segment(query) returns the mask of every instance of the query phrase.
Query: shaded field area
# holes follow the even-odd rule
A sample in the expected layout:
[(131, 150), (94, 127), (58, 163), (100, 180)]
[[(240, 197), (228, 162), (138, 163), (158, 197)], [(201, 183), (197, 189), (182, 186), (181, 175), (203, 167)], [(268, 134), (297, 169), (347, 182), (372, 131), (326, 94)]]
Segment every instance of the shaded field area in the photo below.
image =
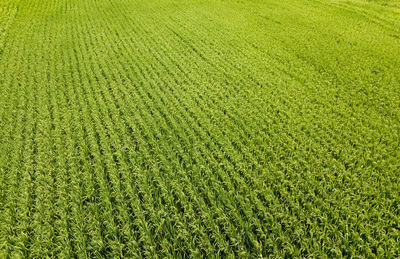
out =
[(162, 257), (303, 257), (369, 257), (392, 258), (400, 256), (400, 2), (396, 0), (365, 1), (361, 0), (147, 0), (0, 0), (0, 257)]

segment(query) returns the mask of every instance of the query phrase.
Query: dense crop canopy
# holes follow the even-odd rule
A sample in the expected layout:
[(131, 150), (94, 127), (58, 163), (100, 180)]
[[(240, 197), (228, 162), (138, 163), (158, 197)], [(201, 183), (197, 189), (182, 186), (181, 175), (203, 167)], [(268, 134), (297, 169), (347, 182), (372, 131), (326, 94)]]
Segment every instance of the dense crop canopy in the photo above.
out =
[(0, 0), (0, 257), (121, 257), (171, 256), (300, 257), (400, 257), (400, 2), (396, 0), (145, 0)]

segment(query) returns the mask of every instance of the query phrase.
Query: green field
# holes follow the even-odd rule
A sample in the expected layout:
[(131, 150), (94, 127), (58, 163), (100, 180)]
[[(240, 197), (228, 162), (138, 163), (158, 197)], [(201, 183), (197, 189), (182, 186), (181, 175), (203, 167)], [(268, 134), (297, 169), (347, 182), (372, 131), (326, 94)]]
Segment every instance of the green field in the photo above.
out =
[(64, 0), (0, 0), (0, 258), (31, 257), (83, 258), (92, 257), (274, 257), (324, 257), (395, 258), (400, 256), (400, 0)]

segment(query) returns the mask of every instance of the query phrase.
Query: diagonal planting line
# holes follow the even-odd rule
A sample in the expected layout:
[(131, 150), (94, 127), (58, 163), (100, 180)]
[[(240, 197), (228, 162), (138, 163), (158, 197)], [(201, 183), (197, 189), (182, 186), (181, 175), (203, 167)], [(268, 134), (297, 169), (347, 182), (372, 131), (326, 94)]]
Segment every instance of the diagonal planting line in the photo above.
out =
[(7, 5), (1, 4), (0, 7), (0, 56), (3, 52), (3, 49), (5, 45), (7, 37), (7, 33), (9, 28), (12, 24), (15, 18), (18, 8), (14, 5), (16, 4), (11, 4)]
[[(17, 8), (15, 3), (9, 3), (5, 2), (7, 3), (0, 3), (0, 61), (1, 59), (6, 40), (7, 32), (14, 19), (17, 12)], [(0, 107), (2, 107), (2, 109), (0, 109), (0, 118), (3, 118), (4, 110), (4, 103), (6, 99), (2, 94), (0, 91)], [(0, 152), (0, 170), (2, 169), (3, 161), (5, 161), (5, 152)], [(2, 74), (0, 74), (0, 87), (3, 86), (3, 82), (4, 82)], [(2, 128), (3, 124), (2, 119), (0, 119), (0, 129)], [(1, 143), (3, 139), (1, 136), (0, 139), (0, 143)], [(2, 151), (3, 146), (0, 146), (0, 151)]]

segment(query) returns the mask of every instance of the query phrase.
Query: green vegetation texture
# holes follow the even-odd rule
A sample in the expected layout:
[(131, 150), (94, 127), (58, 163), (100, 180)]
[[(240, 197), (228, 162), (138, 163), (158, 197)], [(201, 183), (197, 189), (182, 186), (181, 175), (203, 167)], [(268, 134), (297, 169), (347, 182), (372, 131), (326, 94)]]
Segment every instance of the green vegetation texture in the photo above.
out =
[(230, 0), (0, 0), (0, 257), (78, 257), (252, 257), (364, 257), (395, 258), (400, 256), (400, 2), (396, 0)]

